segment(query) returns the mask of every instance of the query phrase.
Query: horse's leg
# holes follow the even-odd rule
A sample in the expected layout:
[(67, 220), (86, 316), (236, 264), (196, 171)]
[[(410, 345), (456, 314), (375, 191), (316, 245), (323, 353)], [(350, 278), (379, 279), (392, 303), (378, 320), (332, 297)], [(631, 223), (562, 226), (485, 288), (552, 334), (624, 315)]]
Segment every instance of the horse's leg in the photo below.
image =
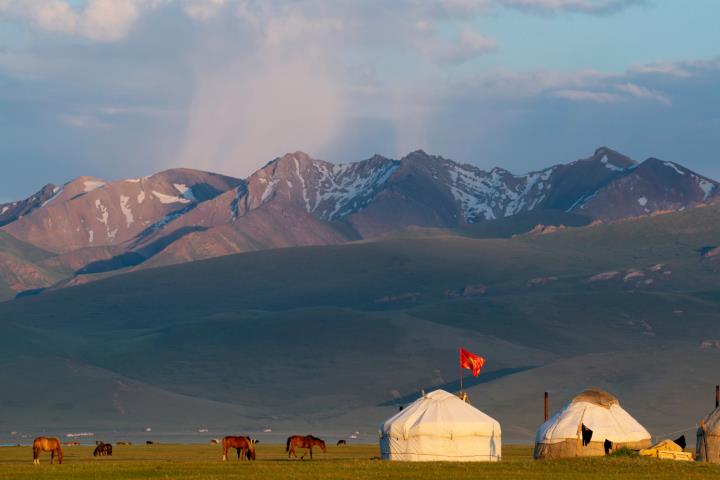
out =
[(33, 462), (34, 464), (38, 464), (40, 463), (39, 458), (39, 449), (35, 447), (33, 447)]
[(311, 461), (312, 459), (312, 444), (309, 449), (310, 457)]
[(226, 443), (224, 441), (223, 448), (223, 461), (227, 461), (227, 457), (228, 447)]
[(55, 449), (51, 450), (51, 464), (55, 463), (54, 462), (55, 454), (55, 450), (53, 450)]

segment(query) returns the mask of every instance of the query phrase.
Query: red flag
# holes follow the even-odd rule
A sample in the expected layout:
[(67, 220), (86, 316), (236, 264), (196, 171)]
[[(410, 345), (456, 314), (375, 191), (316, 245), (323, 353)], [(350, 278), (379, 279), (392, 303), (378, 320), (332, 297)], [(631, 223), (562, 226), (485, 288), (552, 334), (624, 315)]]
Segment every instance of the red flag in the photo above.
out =
[(472, 370), (473, 376), (477, 377), (479, 374), (482, 367), (484, 366), (485, 360), (483, 357), (474, 354), (463, 348), (460, 348), (460, 367), (466, 369)]

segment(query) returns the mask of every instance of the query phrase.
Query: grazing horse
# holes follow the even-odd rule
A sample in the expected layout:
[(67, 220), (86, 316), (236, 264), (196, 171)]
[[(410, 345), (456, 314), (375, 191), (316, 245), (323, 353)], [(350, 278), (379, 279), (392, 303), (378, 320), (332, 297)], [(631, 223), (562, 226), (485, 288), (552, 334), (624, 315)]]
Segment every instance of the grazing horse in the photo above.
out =
[(237, 452), (238, 460), (242, 460), (243, 457), (249, 460), (256, 460), (255, 449), (255, 445), (258, 441), (246, 436), (225, 436), (222, 441), (223, 447), (223, 461), (227, 460), (228, 449), (235, 448)]
[(93, 456), (112, 456), (112, 445), (108, 443), (100, 442), (99, 442), (95, 449), (93, 453)]
[[(326, 450), (326, 446), (324, 441), (311, 435), (303, 436), (296, 435), (288, 438), (286, 444), (286, 452), (288, 452), (288, 459), (292, 454), (296, 459), (295, 447), (307, 449), (310, 453), (310, 457), (312, 460), (312, 447), (318, 445), (324, 453)], [(304, 455), (300, 458), (303, 459)]]
[(337, 442), (337, 446), (342, 446), (347, 445), (347, 441), (343, 439), (342, 439)]
[(53, 463), (56, 456), (57, 456), (59, 464), (62, 464), (63, 456), (60, 442), (57, 438), (37, 437), (33, 443), (33, 464), (40, 464), (40, 453), (42, 452), (51, 451), (51, 464)]

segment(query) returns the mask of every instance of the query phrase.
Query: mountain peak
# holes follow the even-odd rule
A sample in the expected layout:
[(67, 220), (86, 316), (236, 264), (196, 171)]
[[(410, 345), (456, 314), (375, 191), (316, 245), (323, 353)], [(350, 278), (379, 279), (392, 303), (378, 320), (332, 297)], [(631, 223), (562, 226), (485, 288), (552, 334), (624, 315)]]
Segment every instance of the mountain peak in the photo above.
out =
[(595, 161), (599, 160), (609, 168), (616, 167), (619, 169), (626, 169), (637, 165), (637, 162), (631, 158), (605, 146), (601, 146), (595, 150), (594, 154), (590, 159)]

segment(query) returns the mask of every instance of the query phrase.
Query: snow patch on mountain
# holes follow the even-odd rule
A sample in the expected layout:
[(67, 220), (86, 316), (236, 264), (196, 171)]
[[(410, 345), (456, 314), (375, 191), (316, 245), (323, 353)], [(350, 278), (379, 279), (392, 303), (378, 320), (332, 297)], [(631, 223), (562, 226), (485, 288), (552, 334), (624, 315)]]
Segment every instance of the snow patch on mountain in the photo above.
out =
[(186, 198), (173, 195), (164, 194), (154, 190), (151, 192), (161, 203), (166, 204), (179, 203), (186, 204), (191, 202)]
[(266, 186), (263, 192), (261, 197), (261, 201), (264, 202), (269, 198), (270, 198), (275, 191), (275, 186), (278, 184), (279, 180), (278, 178), (271, 180)]
[(535, 208), (540, 203), (545, 199), (550, 185), (549, 181), (554, 171), (554, 167), (524, 175), (513, 175), (502, 169), (496, 168), (488, 173), (472, 166), (448, 162), (447, 167), (450, 181), (448, 188), (461, 207), (465, 221), (469, 223), (484, 219), (489, 220), (512, 215)]
[(129, 204), (130, 197), (122, 195), (120, 197), (120, 204), (121, 210), (126, 220), (126, 227), (130, 227), (134, 221), (134, 218), (132, 210)]
[(137, 202), (138, 204), (142, 204), (146, 197), (145, 193), (146, 192), (142, 191), (137, 195)]
[(44, 202), (42, 203), (41, 207), (44, 207), (48, 205), (54, 200), (63, 192), (64, 188), (62, 187), (57, 187), (57, 186), (53, 188), (53, 195), (48, 199)]
[(184, 184), (173, 184), (174, 188), (176, 188), (180, 193), (182, 197), (192, 202), (196, 202), (197, 200), (193, 193), (191, 188)]
[(107, 184), (103, 181), (97, 180), (89, 180), (83, 182), (84, 188), (84, 192), (90, 192), (99, 188)]
[[(319, 177), (317, 184), (319, 188), (313, 208), (308, 208), (309, 212), (318, 214), (328, 220), (336, 219), (364, 208), (374, 197), (374, 193), (387, 182), (390, 177), (399, 166), (393, 163), (389, 163), (366, 172), (359, 172), (356, 164), (343, 164), (339, 165), (325, 164), (314, 164), (315, 169)], [(305, 204), (309, 207), (309, 201)]]
[(671, 162), (666, 161), (662, 163), (669, 168), (673, 169), (677, 173), (680, 175), (685, 175), (685, 172), (680, 169), (677, 165)]
[(309, 199), (307, 193), (307, 186), (305, 180), (300, 171), (298, 159), (295, 157), (293, 157), (296, 175), (298, 178), (302, 187), (302, 195), (305, 203), (306, 209), (309, 213), (311, 211)]
[(107, 207), (103, 205), (100, 199), (96, 199), (95, 202), (95, 206), (100, 212), (100, 217), (96, 217), (96, 219), (107, 226), (108, 225), (109, 213)]
[(704, 193), (704, 200), (707, 200), (713, 193), (716, 190), (717, 186), (716, 184), (705, 179), (700, 178), (696, 177), (698, 182), (698, 186)]
[(617, 171), (621, 171), (625, 170), (625, 169), (614, 164), (608, 159), (607, 155), (603, 155), (601, 161), (604, 165), (604, 166), (610, 170)]

